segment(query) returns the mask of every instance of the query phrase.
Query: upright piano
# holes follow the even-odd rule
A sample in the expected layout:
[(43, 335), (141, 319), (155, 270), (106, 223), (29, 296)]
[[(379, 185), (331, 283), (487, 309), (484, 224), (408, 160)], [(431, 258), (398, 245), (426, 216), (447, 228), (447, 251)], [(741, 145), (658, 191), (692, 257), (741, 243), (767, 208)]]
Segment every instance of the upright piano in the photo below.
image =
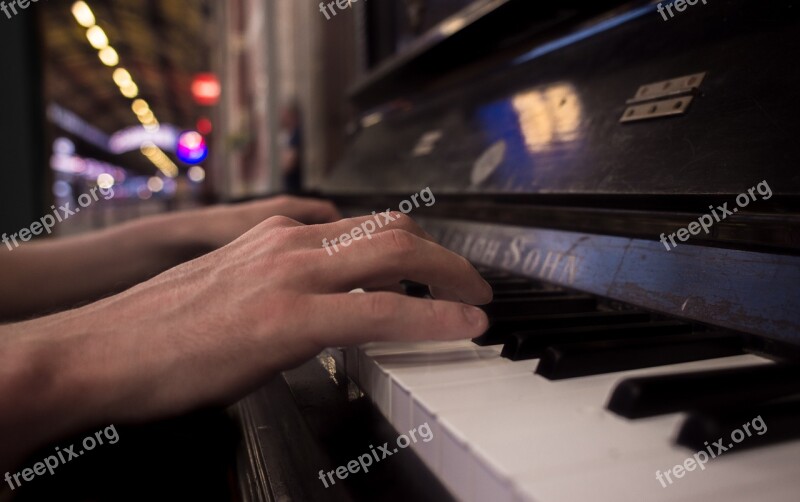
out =
[[(412, 195), (428, 188), (436, 200), (409, 213), (445, 246), (472, 260), (495, 289), (490, 331), (477, 339), (448, 343), (395, 343), (331, 349), (240, 403), (236, 410), (246, 438), (239, 459), (240, 484), (245, 500), (423, 500), (564, 502), (583, 501), (795, 501), (800, 499), (800, 70), (800, 6), (788, 0), (565, 1), (493, 0), (375, 0), (357, 5), (364, 56), (371, 69), (350, 91), (357, 118), (349, 128), (345, 156), (326, 178), (321, 190), (351, 215), (397, 208)], [(432, 437), (382, 459), (369, 471), (324, 479), (329, 472), (426, 424)], [(407, 284), (408, 294), (426, 295), (425, 285)]]

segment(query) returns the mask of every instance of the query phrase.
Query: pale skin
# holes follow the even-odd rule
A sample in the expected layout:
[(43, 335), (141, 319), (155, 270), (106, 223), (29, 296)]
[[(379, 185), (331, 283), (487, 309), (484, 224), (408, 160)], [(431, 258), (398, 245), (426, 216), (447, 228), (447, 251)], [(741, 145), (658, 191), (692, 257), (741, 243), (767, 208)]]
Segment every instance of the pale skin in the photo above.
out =
[[(326, 347), (351, 345), (376, 340), (450, 340), (476, 337), (488, 327), (486, 315), (474, 306), (492, 301), (492, 289), (465, 259), (437, 245), (408, 216), (397, 214), (396, 221), (375, 232), (372, 239), (355, 240), (344, 252), (330, 256), (319, 243), (348, 232), (371, 216), (308, 226), (284, 215), (267, 218), (236, 240), (232, 234), (239, 229), (222, 223), (216, 231), (217, 246), (233, 240), (219, 249), (172, 268), (165, 257), (127, 269), (103, 285), (107, 288), (119, 282), (144, 278), (160, 267), (167, 271), (118, 294), (79, 308), (16, 324), (0, 326), (0, 372), (0, 473), (11, 469), (35, 448), (95, 425), (132, 424), (178, 415), (206, 406), (230, 405), (281, 371), (296, 366)], [(347, 293), (355, 288), (387, 289), (406, 279), (428, 284), (436, 291), (437, 300), (412, 298), (389, 292)], [(328, 221), (338, 219), (338, 213), (327, 203), (309, 202), (318, 211), (331, 211)], [(83, 257), (73, 257), (76, 266), (84, 265)], [(88, 289), (89, 295), (98, 295), (102, 288)]]
[(291, 197), (277, 197), (264, 201), (226, 206), (216, 206), (200, 210), (167, 214), (138, 220), (102, 231), (76, 237), (27, 243), (9, 253), (5, 247), (0, 248), (0, 268), (4, 277), (0, 287), (0, 322), (28, 319), (32, 316), (72, 307), (79, 303), (95, 300), (120, 291), (158, 274), (169, 268), (225, 245), (267, 218), (278, 215), (286, 216), (308, 224), (323, 223), (338, 220), (341, 216), (333, 205), (324, 201)]

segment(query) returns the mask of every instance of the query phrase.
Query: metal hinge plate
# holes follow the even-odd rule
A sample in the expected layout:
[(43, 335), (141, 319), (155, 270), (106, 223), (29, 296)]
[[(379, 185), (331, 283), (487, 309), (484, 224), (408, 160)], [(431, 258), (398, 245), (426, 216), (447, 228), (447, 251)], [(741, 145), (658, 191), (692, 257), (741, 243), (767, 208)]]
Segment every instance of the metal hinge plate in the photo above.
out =
[(696, 93), (706, 76), (706, 72), (693, 74), (640, 86), (634, 97), (627, 101), (629, 105), (620, 119), (620, 123), (625, 123), (670, 116), (676, 116), (685, 114), (693, 100)]

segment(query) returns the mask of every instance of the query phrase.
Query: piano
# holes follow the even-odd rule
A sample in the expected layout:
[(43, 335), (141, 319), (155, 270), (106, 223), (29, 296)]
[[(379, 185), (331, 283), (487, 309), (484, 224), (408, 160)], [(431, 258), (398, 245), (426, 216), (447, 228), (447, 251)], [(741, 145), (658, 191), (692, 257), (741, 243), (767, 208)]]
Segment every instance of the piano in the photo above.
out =
[[(471, 259), (494, 288), (495, 302), (485, 307), (492, 325), (483, 337), (458, 342), (378, 343), (328, 350), (239, 403), (235, 410), (246, 441), (239, 452), (239, 484), (244, 500), (454, 500), (467, 502), (678, 501), (796, 501), (800, 496), (800, 124), (800, 8), (787, 0), (531, 2), (526, 0), (384, 0), (354, 5), (367, 74), (349, 90), (357, 119), (346, 128), (345, 154), (318, 189), (352, 215), (399, 208), (402, 202), (427, 187), (436, 200), (409, 213), (445, 246)], [(390, 452), (366, 472), (326, 475), (387, 443)], [(398, 438), (424, 426), (430, 435), (390, 451)], [(406, 284), (407, 294), (426, 295), (425, 285)]]

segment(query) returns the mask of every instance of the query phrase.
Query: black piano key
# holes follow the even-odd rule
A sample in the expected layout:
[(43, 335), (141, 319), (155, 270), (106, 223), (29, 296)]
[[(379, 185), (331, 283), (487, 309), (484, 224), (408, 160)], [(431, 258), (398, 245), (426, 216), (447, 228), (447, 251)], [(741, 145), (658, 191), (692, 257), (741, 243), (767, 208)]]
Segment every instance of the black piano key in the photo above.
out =
[(494, 300), (509, 299), (517, 299), (522, 300), (530, 298), (536, 298), (564, 296), (570, 296), (572, 293), (556, 290), (528, 290), (524, 291), (516, 290), (510, 291), (494, 291)]
[(800, 438), (800, 398), (796, 396), (790, 399), (732, 409), (692, 412), (682, 425), (676, 441), (679, 445), (688, 447), (695, 451), (707, 450), (716, 455)]
[(536, 358), (541, 356), (547, 347), (557, 344), (574, 343), (580, 343), (594, 341), (673, 335), (691, 332), (692, 326), (678, 321), (659, 321), (661, 322), (636, 323), (606, 326), (594, 326), (519, 332), (514, 333), (506, 342), (502, 351), (501, 355), (512, 360), (519, 360)]
[(496, 271), (486, 270), (482, 268), (477, 268), (478, 271), (483, 278), (488, 281), (496, 281), (508, 279), (512, 279), (514, 277), (509, 273), (500, 271)]
[(702, 360), (739, 355), (744, 353), (743, 340), (737, 335), (714, 333), (694, 333), (684, 335), (662, 336), (644, 339), (608, 340), (576, 344), (554, 345), (546, 349), (535, 372), (551, 380), (571, 378)]
[(489, 329), (481, 336), (472, 340), (478, 345), (485, 346), (505, 343), (506, 339), (511, 336), (514, 332), (526, 330), (563, 328), (585, 326), (597, 326), (615, 324), (648, 322), (651, 318), (648, 313), (640, 311), (627, 311), (623, 312), (609, 311), (602, 312), (601, 311), (570, 314), (524, 316), (491, 320)]
[(735, 406), (774, 399), (800, 392), (800, 365), (778, 364), (766, 364), (739, 368), (631, 378), (623, 380), (614, 390), (608, 404), (609, 410), (628, 418), (639, 418), (694, 409)]
[(493, 291), (497, 292), (515, 290), (530, 290), (536, 288), (538, 284), (529, 280), (521, 278), (512, 278), (514, 279), (509, 279), (494, 281), (487, 281), (492, 287)]
[(574, 295), (538, 298), (502, 298), (482, 307), (488, 315), (496, 317), (503, 316), (538, 315), (543, 314), (561, 314), (594, 311), (597, 302), (591, 295)]
[(411, 281), (401, 281), (407, 295), (412, 297), (423, 298), (427, 297), (430, 293), (428, 285), (418, 283)]

